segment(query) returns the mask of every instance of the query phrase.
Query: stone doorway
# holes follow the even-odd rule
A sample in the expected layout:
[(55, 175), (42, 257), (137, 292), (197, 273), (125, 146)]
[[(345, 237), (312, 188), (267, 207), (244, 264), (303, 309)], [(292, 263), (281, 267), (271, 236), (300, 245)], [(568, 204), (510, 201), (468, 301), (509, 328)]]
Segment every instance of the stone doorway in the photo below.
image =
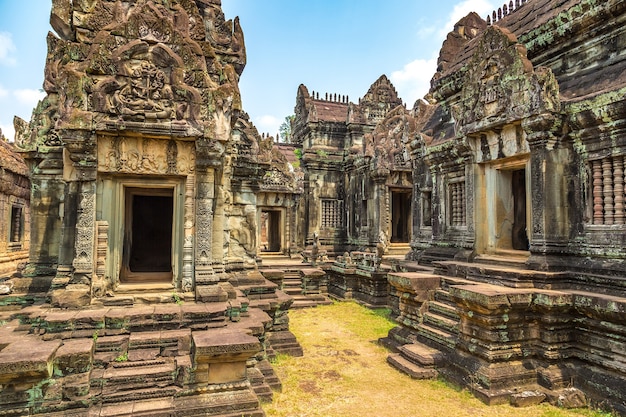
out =
[(411, 215), (412, 212), (411, 207), (411, 192), (403, 190), (399, 191), (392, 191), (391, 194), (392, 198), (391, 205), (391, 243), (409, 243), (411, 238), (411, 224), (412, 226)]
[(121, 278), (121, 283), (154, 282), (172, 282), (172, 246), (174, 202), (173, 189), (155, 189), (127, 188), (125, 194), (125, 209), (123, 259)]
[(281, 212), (277, 210), (262, 210), (261, 215), (261, 252), (280, 252), (282, 249), (281, 216)]
[(530, 222), (529, 191), (527, 176), (528, 172), (525, 160), (517, 161), (502, 162), (486, 167), (485, 174), (485, 205), (478, 207), (477, 216), (478, 229), (484, 232), (484, 252), (496, 254), (514, 251), (521, 251), (525, 252), (529, 250), (529, 242), (528, 231)]

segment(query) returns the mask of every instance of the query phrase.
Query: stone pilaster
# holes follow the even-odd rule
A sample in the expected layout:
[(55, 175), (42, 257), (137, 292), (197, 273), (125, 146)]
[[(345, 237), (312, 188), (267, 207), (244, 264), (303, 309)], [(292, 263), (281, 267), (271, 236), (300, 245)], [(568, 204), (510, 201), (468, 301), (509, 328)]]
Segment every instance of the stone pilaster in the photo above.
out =
[(95, 138), (93, 132), (85, 130), (72, 130), (68, 129), (60, 131), (60, 137), (64, 147), (63, 179), (67, 182), (67, 190), (62, 226), (61, 247), (59, 257), (59, 268), (51, 290), (52, 303), (62, 307), (79, 307), (90, 303), (91, 297), (91, 286), (95, 271), (96, 229), (96, 182), (97, 164)]
[(566, 170), (570, 154), (569, 150), (563, 147), (558, 134), (562, 122), (557, 116), (550, 114), (542, 114), (525, 119), (522, 125), (526, 133), (531, 152), (530, 162), (532, 195), (531, 199), (532, 221), (532, 229), (529, 234), (531, 258), (528, 262), (536, 269), (550, 269), (548, 258), (552, 255), (561, 255), (565, 253), (570, 226), (567, 196), (568, 192), (568, 180)]

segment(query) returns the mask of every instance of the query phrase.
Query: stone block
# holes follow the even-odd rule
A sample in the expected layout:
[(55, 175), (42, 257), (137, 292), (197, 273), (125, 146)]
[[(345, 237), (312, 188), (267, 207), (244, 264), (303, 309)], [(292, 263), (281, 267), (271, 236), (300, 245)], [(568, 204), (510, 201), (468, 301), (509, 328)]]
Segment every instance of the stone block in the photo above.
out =
[[(239, 330), (224, 330), (195, 331), (192, 336), (195, 349), (194, 348), (193, 360), (197, 367), (196, 372), (196, 382), (205, 381), (210, 384), (216, 384), (240, 381), (246, 379), (246, 361), (258, 353), (261, 349), (261, 344), (257, 338)], [(204, 365), (208, 364), (208, 368)]]
[(91, 301), (91, 290), (89, 286), (81, 284), (69, 284), (66, 288), (53, 290), (51, 293), (51, 302), (53, 306), (64, 308), (81, 308), (89, 305)]
[(65, 340), (62, 345), (57, 351), (54, 360), (55, 372), (59, 372), (63, 375), (75, 374), (88, 372), (91, 368), (95, 344), (93, 338), (87, 339), (75, 339)]
[(564, 408), (572, 409), (573, 408), (582, 408), (586, 407), (588, 402), (585, 394), (580, 390), (571, 386), (570, 388), (565, 388), (561, 390), (555, 391), (548, 391), (547, 394), (548, 401), (553, 405)]
[[(43, 379), (51, 377), (53, 373), (53, 361), (54, 355), (61, 345), (61, 340), (43, 341), (36, 337), (28, 335), (16, 340), (0, 351), (0, 384), (4, 385), (6, 384), (25, 381), (33, 379)], [(28, 354), (25, 354), (26, 346)]]
[(513, 394), (510, 398), (510, 402), (512, 406), (519, 407), (527, 407), (536, 405), (542, 403), (546, 398), (546, 394), (539, 391), (525, 391)]

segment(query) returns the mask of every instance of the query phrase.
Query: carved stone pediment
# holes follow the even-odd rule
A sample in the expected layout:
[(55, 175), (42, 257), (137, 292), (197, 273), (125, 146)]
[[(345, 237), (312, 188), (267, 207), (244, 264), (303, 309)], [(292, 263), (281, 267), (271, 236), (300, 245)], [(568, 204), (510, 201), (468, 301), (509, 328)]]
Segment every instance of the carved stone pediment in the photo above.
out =
[(353, 106), (350, 110), (348, 120), (352, 122), (362, 122), (373, 125), (383, 120), (388, 112), (404, 104), (398, 96), (397, 92), (395, 88), (387, 77), (384, 75), (371, 85), (368, 91), (360, 101), (358, 106)]
[(373, 133), (365, 135), (364, 146), (364, 155), (373, 157), (377, 167), (391, 169), (410, 169), (411, 167), (409, 152), (407, 145), (412, 139), (416, 130), (415, 120), (407, 110), (402, 106), (398, 106), (387, 114), (385, 118), (377, 125)]
[(551, 70), (541, 67), (535, 69), (527, 57), (525, 47), (519, 43), (514, 35), (507, 30), (496, 26), (490, 26), (480, 38), (474, 54), (468, 65), (467, 79), (462, 90), (460, 104), (451, 108), (458, 130), (466, 135), (499, 127), (540, 113), (559, 111), (560, 105), (558, 85)]

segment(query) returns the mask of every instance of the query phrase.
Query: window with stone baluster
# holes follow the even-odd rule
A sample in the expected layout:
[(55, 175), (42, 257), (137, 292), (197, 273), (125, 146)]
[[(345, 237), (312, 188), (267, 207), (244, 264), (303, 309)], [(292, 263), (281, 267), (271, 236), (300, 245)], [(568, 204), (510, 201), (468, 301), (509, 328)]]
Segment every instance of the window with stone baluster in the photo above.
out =
[(342, 215), (343, 201), (334, 199), (322, 199), (321, 202), (321, 228), (338, 228), (342, 226)]
[(459, 181), (452, 182), (448, 184), (448, 225), (454, 227), (462, 227), (466, 226), (466, 191), (465, 180), (463, 179)]
[(620, 155), (589, 161), (591, 176), (591, 192), (592, 196), (591, 203), (591, 209), (592, 215), (589, 220), (594, 225), (622, 225), (626, 223), (626, 218), (624, 205), (625, 197), (625, 172), (626, 156)]
[(16, 243), (22, 241), (23, 219), (23, 210), (21, 206), (13, 205), (11, 208), (10, 231), (9, 232), (9, 241), (12, 243)]

